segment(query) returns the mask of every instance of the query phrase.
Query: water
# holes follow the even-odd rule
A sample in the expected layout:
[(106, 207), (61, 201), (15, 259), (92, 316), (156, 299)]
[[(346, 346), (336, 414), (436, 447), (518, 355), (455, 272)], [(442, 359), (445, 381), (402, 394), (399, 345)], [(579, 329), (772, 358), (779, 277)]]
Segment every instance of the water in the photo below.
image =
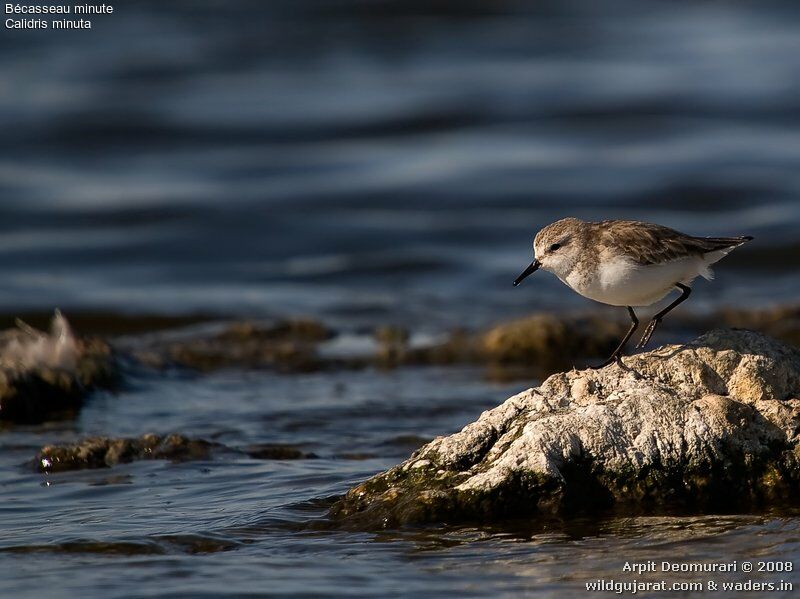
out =
[(693, 303), (789, 301), (798, 295), (796, 231), (800, 222), (800, 99), (800, 21), (796, 5), (758, 3), (620, 3), (598, 12), (588, 3), (498, 3), (491, 11), (447, 2), (432, 8), (350, 0), (329, 5), (308, 0), (291, 2), (126, 3), (115, 15), (98, 18), (92, 33), (6, 32), (0, 39), (0, 255), (4, 272), (0, 309), (48, 308), (270, 314), (291, 311), (369, 321), (393, 320), (428, 327), (485, 322), (539, 308), (586, 307), (548, 276), (538, 280), (536, 293), (510, 290), (509, 283), (529, 260), (533, 230), (561, 216), (647, 219), (706, 235), (754, 234), (758, 242), (721, 265), (718, 283), (693, 297)]
[[(646, 219), (706, 235), (753, 234), (757, 239), (721, 263), (714, 284), (701, 282), (685, 310), (702, 311), (721, 304), (756, 306), (797, 302), (800, 211), (800, 12), (792, 2), (613, 2), (599, 10), (589, 2), (369, 2), (364, 0), (253, 2), (125, 2), (88, 32), (0, 32), (0, 312), (10, 315), (60, 306), (67, 313), (233, 317), (311, 315), (343, 330), (395, 323), (436, 333), (456, 325), (476, 327), (538, 310), (592, 309), (546, 274), (513, 291), (510, 282), (529, 261), (532, 231), (561, 216)], [(404, 369), (393, 372), (331, 372), (300, 376), (231, 372), (198, 377), (182, 374), (142, 375), (117, 394), (95, 394), (76, 420), (0, 431), (0, 594), (10, 596), (74, 595), (123, 596), (239, 593), (377, 595), (556, 595), (596, 577), (619, 578), (622, 558), (796, 559), (799, 519), (789, 514), (624, 519), (618, 515), (550, 530), (437, 528), (378, 534), (326, 531), (308, 525), (322, 518), (327, 500), (352, 484), (405, 458), (418, 442), (459, 429), (523, 385), (488, 383), (477, 370)], [(290, 443), (320, 456), (312, 460), (264, 461), (225, 455), (208, 462), (141, 462), (105, 470), (42, 476), (23, 466), (40, 446), (93, 434), (137, 435), (175, 431), (239, 447), (252, 443)]]
[[(120, 394), (97, 394), (74, 422), (6, 430), (0, 439), (0, 502), (4, 532), (0, 544), (0, 596), (41, 597), (45, 589), (61, 596), (146, 597), (167, 595), (214, 596), (225, 594), (363, 596), (484, 596), (491, 594), (544, 597), (583, 592), (585, 583), (598, 579), (704, 581), (709, 575), (624, 575), (621, 570), (626, 560), (723, 561), (752, 559), (793, 560), (800, 550), (800, 519), (792, 514), (579, 518), (557, 525), (514, 521), (494, 528), (440, 527), (366, 533), (331, 530), (322, 525), (327, 501), (356, 482), (403, 459), (414, 447), (437, 434), (453, 432), (514, 391), (517, 384), (486, 383), (476, 371), (458, 367), (302, 376), (229, 372), (200, 377), (139, 378)], [(41, 443), (71, 440), (86, 434), (137, 435), (148, 430), (166, 432), (177, 430), (237, 447), (260, 442), (293, 443), (319, 457), (305, 460), (263, 461), (228, 455), (210, 461), (177, 463), (146, 461), (104, 469), (44, 475), (32, 473), (29, 461)], [(800, 582), (796, 573), (752, 575), (755, 580)], [(717, 575), (716, 580), (743, 581), (740, 575)]]

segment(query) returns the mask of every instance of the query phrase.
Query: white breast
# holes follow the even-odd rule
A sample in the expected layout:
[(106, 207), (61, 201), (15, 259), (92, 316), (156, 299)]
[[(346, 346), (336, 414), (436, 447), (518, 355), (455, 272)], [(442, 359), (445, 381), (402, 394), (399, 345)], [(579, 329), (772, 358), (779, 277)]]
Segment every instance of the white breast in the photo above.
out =
[(591, 273), (582, 272), (575, 268), (563, 281), (576, 292), (586, 297), (602, 303), (618, 306), (647, 306), (659, 301), (672, 290), (678, 282), (688, 284), (707, 269), (704, 259), (692, 257), (654, 265), (639, 265), (630, 260), (623, 258), (601, 261), (597, 268)]

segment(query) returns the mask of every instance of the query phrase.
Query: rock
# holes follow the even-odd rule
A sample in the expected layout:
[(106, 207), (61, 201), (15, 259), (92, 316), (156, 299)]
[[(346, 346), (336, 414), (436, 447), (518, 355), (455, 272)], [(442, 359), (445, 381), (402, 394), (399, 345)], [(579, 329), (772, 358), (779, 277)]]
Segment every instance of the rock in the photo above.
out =
[(621, 320), (599, 316), (565, 316), (541, 313), (479, 332), (455, 330), (445, 337), (419, 343), (408, 330), (397, 326), (381, 326), (370, 332), (367, 343), (353, 344), (354, 339), (360, 339), (358, 333), (333, 331), (317, 321), (300, 319), (261, 324), (247, 321), (216, 329), (156, 335), (127, 349), (138, 361), (155, 368), (178, 366), (208, 372), (223, 368), (264, 368), (287, 372), (307, 372), (325, 369), (391, 368), (408, 365), (484, 364), (493, 367), (527, 366), (524, 376), (543, 376), (572, 365), (572, 357), (587, 359), (608, 355), (614, 348), (627, 328)]
[(318, 457), (315, 453), (301, 451), (298, 447), (289, 445), (271, 444), (255, 444), (244, 447), (243, 452), (253, 459), (268, 460), (286, 460), (309, 459), (314, 459)]
[(717, 329), (684, 346), (668, 346), (624, 359), (624, 366), (616, 364), (600, 370), (569, 371), (553, 375), (539, 387), (517, 394), (452, 436), (436, 438), (399, 465), (353, 488), (332, 507), (329, 515), (346, 527), (376, 528), (428, 522), (488, 521), (510, 517), (547, 517), (579, 510), (616, 509), (645, 512), (679, 508), (699, 511), (796, 503), (800, 486), (800, 351), (755, 332)]
[(212, 450), (223, 446), (200, 439), (191, 439), (179, 434), (160, 436), (153, 434), (146, 434), (139, 438), (90, 437), (82, 440), (77, 443), (58, 446), (46, 446), (35, 456), (34, 463), (36, 469), (42, 472), (59, 472), (73, 470), (102, 468), (143, 459), (162, 459), (176, 461), (198, 460), (209, 459)]
[(170, 365), (180, 366), (206, 372), (224, 368), (271, 368), (287, 372), (305, 372), (320, 369), (321, 360), (317, 352), (318, 345), (334, 334), (317, 321), (305, 319), (280, 321), (267, 325), (250, 322), (235, 323), (215, 332), (175, 338), (156, 336), (147, 347), (136, 348), (132, 353), (138, 360), (150, 366), (160, 368)]
[(35, 469), (41, 472), (59, 472), (75, 470), (103, 468), (139, 460), (160, 459), (178, 462), (184, 461), (212, 459), (216, 454), (246, 455), (254, 459), (265, 460), (291, 460), (316, 458), (316, 454), (304, 452), (291, 445), (267, 444), (255, 444), (239, 449), (201, 439), (194, 439), (175, 433), (163, 436), (150, 433), (137, 438), (117, 438), (101, 436), (89, 437), (72, 444), (44, 446), (37, 454), (33, 461)]
[(717, 322), (732, 327), (754, 329), (793, 345), (800, 346), (800, 305), (785, 305), (768, 308), (758, 309), (742, 309), (724, 308), (715, 313), (712, 318)]
[[(164, 332), (136, 340), (116, 341), (114, 346), (122, 352), (127, 351), (142, 363), (157, 368), (176, 366), (207, 372), (225, 368), (272, 369), (290, 374), (332, 369), (392, 368), (410, 365), (439, 365), (468, 364), (486, 366), (488, 376), (494, 379), (543, 378), (557, 372), (606, 358), (614, 349), (630, 324), (624, 309), (599, 313), (573, 314), (538, 313), (478, 331), (458, 329), (440, 335), (418, 334), (396, 325), (381, 326), (369, 331), (336, 331), (313, 319), (289, 319), (265, 323), (246, 321), (225, 325), (205, 323), (188, 330)], [(698, 315), (682, 312), (667, 319), (659, 329), (659, 335), (686, 335), (720, 325), (755, 329), (796, 345), (800, 345), (800, 306), (785, 306), (771, 309), (722, 309), (711, 314)]]
[(620, 320), (601, 316), (561, 315), (546, 313), (539, 313), (527, 317), (498, 325), (486, 331), (472, 334), (462, 331), (454, 331), (445, 343), (408, 353), (406, 363), (433, 364), (468, 363), (484, 364), (492, 368), (526, 367), (525, 376), (543, 377), (558, 371), (573, 367), (576, 361), (606, 356), (612, 352), (625, 332), (626, 326)]
[(73, 413), (81, 406), (84, 399), (93, 389), (111, 386), (118, 377), (117, 363), (109, 346), (99, 339), (80, 339), (74, 335), (67, 321), (60, 313), (56, 311), (49, 333), (36, 330), (18, 320), (18, 329), (10, 329), (0, 333), (0, 420), (31, 423)]
[(555, 372), (573, 367), (575, 358), (591, 358), (611, 354), (627, 328), (617, 320), (595, 316), (562, 316), (546, 313), (540, 313), (529, 317), (496, 326), (481, 336), (480, 343), (484, 361), (494, 364), (518, 364), (533, 365), (536, 376), (546, 376)]
[(377, 365), (386, 368), (394, 367), (406, 362), (408, 358), (410, 334), (408, 330), (402, 327), (386, 325), (376, 329), (374, 333), (378, 346), (375, 358)]

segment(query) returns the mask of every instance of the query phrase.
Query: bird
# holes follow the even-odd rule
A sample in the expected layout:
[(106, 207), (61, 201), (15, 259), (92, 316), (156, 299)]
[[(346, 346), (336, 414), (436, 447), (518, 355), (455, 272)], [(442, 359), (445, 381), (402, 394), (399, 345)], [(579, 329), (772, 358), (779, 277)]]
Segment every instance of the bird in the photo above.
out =
[(550, 272), (578, 294), (603, 304), (626, 307), (631, 320), (631, 326), (618, 346), (607, 360), (593, 368), (601, 368), (620, 361), (626, 345), (639, 326), (639, 320), (633, 308), (653, 305), (677, 289), (681, 295), (650, 319), (636, 348), (644, 348), (665, 316), (690, 296), (692, 282), (699, 276), (709, 280), (713, 278), (711, 266), (736, 248), (754, 238), (748, 235), (733, 237), (695, 237), (658, 224), (629, 220), (609, 220), (591, 222), (569, 217), (545, 226), (535, 236), (533, 243), (534, 261), (512, 282), (515, 287), (531, 274), (540, 269)]

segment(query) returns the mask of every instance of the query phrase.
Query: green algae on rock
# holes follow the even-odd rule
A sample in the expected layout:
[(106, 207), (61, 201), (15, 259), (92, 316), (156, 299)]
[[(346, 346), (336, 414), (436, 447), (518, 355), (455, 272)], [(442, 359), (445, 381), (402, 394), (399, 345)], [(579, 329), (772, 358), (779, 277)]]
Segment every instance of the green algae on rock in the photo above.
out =
[(331, 508), (330, 517), (345, 527), (378, 528), (430, 522), (489, 521), (512, 517), (543, 517), (583, 510), (615, 508), (639, 512), (672, 509), (707, 510), (795, 503), (800, 484), (800, 351), (757, 333), (738, 330), (716, 330), (682, 346), (665, 346), (599, 370), (570, 371), (553, 375), (540, 386), (512, 397), (454, 435), (436, 438), (399, 465), (353, 488)]
[(97, 388), (111, 386), (118, 378), (117, 363), (109, 346), (99, 339), (81, 339), (74, 335), (67, 321), (60, 313), (56, 311), (49, 333), (36, 330), (18, 320), (18, 328), (0, 332), (0, 420), (30, 423), (40, 422), (53, 417), (74, 413), (81, 405), (88, 393)]

